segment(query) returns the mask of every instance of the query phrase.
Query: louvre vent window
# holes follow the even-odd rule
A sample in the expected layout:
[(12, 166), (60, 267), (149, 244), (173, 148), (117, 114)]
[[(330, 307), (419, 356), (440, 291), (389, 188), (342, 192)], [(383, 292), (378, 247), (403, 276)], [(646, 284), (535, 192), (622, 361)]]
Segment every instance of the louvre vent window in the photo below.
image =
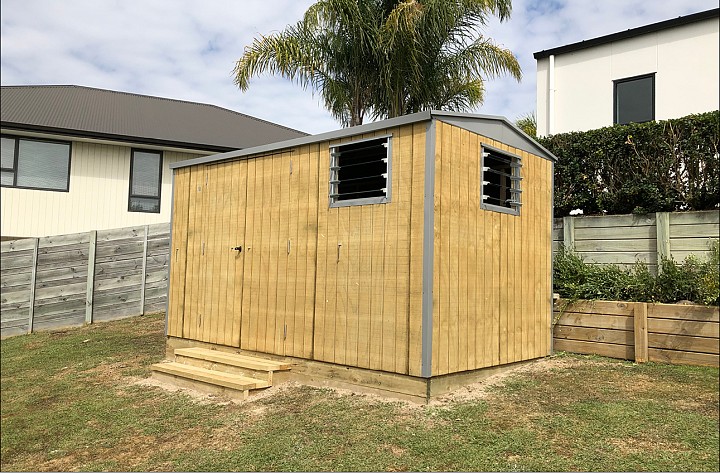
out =
[(334, 146), (330, 148), (331, 165), (330, 170), (330, 205), (334, 207), (380, 203), (390, 202), (390, 158), (391, 154), (390, 143), (390, 136)]
[(1, 136), (1, 142), (0, 185), (7, 187), (13, 187), (42, 190), (63, 191), (69, 191), (70, 152), (71, 148), (70, 143), (30, 139), (24, 139), (6, 136)]
[(131, 163), (130, 180), (129, 211), (134, 212), (139, 212), (160, 213), (160, 195), (162, 176), (162, 156), (160, 152), (133, 150)]
[(483, 148), (482, 153), (482, 198), (481, 207), (486, 209), (519, 215), (521, 204), (521, 162), (519, 157), (501, 152), (488, 148)]

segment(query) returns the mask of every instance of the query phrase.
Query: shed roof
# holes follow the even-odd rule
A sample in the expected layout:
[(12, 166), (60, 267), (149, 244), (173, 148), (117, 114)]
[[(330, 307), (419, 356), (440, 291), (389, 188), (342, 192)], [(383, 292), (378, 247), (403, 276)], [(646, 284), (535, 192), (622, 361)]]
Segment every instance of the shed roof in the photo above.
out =
[(241, 158), (270, 153), (299, 146), (328, 141), (336, 140), (379, 130), (437, 119), (471, 131), (553, 161), (557, 161), (556, 157), (549, 151), (504, 117), (497, 116), (441, 111), (425, 111), (376, 122), (314, 135), (277, 142), (246, 149), (229, 152), (177, 162), (170, 165), (172, 169)]
[(603, 36), (533, 53), (536, 60), (545, 58), (554, 55), (559, 55), (606, 44), (642, 35), (647, 34), (696, 22), (714, 18), (720, 16), (720, 9), (716, 8), (655, 23)]
[(304, 136), (306, 133), (213, 105), (74, 85), (44, 85), (40, 86), (1, 86), (0, 120), (2, 128), (61, 134), (220, 152), (257, 146), (262, 144)]

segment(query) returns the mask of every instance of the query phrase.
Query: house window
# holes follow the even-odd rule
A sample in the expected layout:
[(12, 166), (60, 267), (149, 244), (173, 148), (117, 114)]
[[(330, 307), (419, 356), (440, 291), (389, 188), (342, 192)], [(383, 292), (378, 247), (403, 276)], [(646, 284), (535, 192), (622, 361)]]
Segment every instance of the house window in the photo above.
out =
[(53, 141), (2, 136), (1, 142), (0, 182), (1, 186), (32, 189), (58, 191), (69, 191), (69, 180), (71, 143)]
[(160, 197), (162, 173), (162, 156), (161, 152), (141, 150), (133, 150), (132, 154), (130, 172), (130, 185), (128, 210), (131, 212), (137, 212), (160, 213)]
[(654, 120), (655, 116), (654, 98), (655, 94), (654, 86), (655, 78), (654, 74), (634, 77), (614, 81), (614, 124), (627, 124), (633, 122), (640, 123)]
[(481, 151), (482, 167), (481, 179), (482, 185), (481, 208), (491, 210), (519, 215), (521, 203), (521, 162), (519, 157), (484, 146)]
[(386, 203), (390, 201), (390, 170), (391, 142), (389, 136), (374, 138), (330, 147), (330, 206), (335, 207), (381, 203)]

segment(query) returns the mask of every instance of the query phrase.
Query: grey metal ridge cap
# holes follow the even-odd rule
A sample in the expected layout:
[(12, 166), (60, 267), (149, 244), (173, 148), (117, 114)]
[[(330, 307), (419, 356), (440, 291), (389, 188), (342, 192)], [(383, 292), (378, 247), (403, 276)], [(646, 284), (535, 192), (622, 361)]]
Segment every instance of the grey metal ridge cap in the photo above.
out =
[(427, 111), (415, 113), (380, 121), (307, 136), (229, 152), (191, 159), (170, 164), (170, 170), (202, 164), (207, 164), (224, 160), (242, 158), (247, 156), (272, 152), (304, 145), (339, 139), (346, 137), (404, 125), (419, 122), (430, 120), (433, 112)]
[(476, 114), (446, 111), (433, 111), (427, 110), (420, 112), (371, 123), (293, 139), (207, 156), (192, 159), (170, 164), (170, 168), (174, 169), (240, 158), (263, 153), (273, 152), (304, 145), (334, 140), (375, 131), (443, 117), (477, 119), (501, 122), (508, 126), (531, 144), (546, 154), (548, 158), (556, 162), (557, 157), (503, 116)]
[(430, 113), (434, 116), (463, 117), (461, 118), (475, 118), (480, 119), (497, 120), (508, 121), (504, 116), (472, 113), (452, 111), (438, 110), (432, 110)]

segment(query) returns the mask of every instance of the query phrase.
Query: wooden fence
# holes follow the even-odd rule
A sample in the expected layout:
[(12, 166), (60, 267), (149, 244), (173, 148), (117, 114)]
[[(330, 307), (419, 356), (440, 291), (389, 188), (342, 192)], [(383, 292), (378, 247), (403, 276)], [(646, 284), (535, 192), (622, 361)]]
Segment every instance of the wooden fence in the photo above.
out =
[(690, 253), (702, 257), (708, 253), (710, 240), (720, 238), (720, 211), (710, 211), (661, 213), (642, 215), (623, 215), (576, 217), (568, 217), (554, 220), (553, 237), (553, 252), (562, 245), (571, 248), (587, 262), (605, 264), (631, 265), (638, 261), (646, 262), (651, 270), (655, 271), (662, 256), (673, 258), (677, 261), (683, 261)]
[(719, 334), (720, 319), (718, 307), (711, 307), (692, 305), (591, 301), (580, 301), (570, 304), (561, 300), (556, 305), (553, 332), (554, 350), (599, 355), (642, 362), (647, 361), (658, 361), (680, 364), (719, 366), (720, 341)]
[(169, 224), (162, 224), (2, 242), (0, 246), (0, 337), (42, 330), (62, 328), (165, 310), (167, 290), (169, 249)]

